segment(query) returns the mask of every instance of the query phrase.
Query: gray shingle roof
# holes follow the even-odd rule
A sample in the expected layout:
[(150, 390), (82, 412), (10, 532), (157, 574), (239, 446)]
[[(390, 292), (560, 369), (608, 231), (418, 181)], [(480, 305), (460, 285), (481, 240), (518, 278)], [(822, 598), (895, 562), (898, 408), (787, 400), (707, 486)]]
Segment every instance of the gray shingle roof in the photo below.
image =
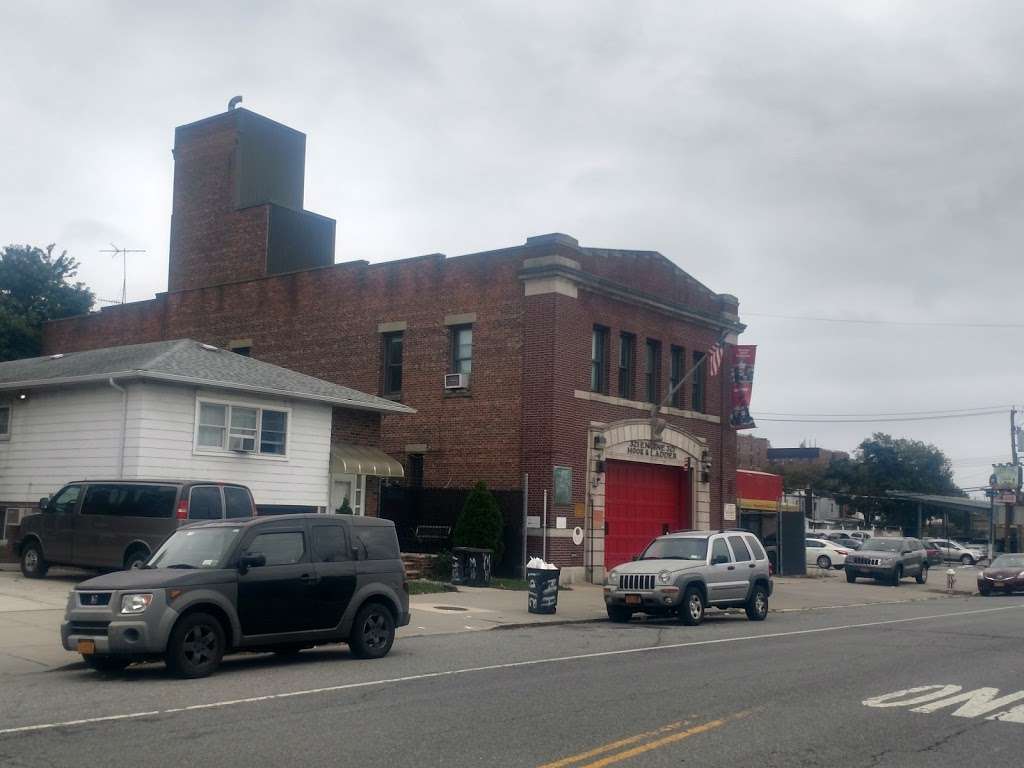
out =
[(407, 413), (416, 411), (399, 403), (188, 339), (174, 340), (107, 348), (5, 362), (0, 363), (0, 390), (25, 389), (42, 386), (117, 379), (143, 379), (176, 382), (321, 402), (364, 410)]

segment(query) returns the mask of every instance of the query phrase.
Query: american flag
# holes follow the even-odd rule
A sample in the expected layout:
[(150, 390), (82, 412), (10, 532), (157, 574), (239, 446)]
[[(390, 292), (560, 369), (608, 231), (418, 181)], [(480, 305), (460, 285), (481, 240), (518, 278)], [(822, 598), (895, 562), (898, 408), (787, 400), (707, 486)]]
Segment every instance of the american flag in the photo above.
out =
[(723, 360), (725, 350), (723, 342), (718, 342), (707, 352), (708, 356), (709, 372), (712, 377), (717, 376)]

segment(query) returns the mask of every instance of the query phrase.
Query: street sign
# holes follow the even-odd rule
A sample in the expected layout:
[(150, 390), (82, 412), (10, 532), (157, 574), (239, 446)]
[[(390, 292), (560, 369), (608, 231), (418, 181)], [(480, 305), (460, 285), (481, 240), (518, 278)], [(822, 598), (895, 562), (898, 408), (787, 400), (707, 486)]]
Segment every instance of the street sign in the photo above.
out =
[(1012, 464), (998, 464), (993, 466), (993, 471), (990, 481), (990, 485), (997, 490), (1011, 490), (1015, 491), (1021, 489), (1021, 469), (1020, 465)]
[(995, 499), (995, 503), (1006, 504), (1016, 504), (1016, 493), (1012, 491), (1004, 491), (999, 493)]

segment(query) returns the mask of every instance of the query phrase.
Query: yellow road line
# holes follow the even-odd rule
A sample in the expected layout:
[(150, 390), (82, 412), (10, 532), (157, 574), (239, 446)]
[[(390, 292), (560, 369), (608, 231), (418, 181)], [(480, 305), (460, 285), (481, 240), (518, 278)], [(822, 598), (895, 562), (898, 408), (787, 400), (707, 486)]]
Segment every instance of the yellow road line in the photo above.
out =
[(679, 721), (664, 726), (658, 729), (650, 731), (609, 743), (591, 750), (541, 765), (537, 768), (563, 768), (574, 763), (624, 747), (683, 727), (690, 721)]
[(701, 725), (695, 726), (684, 731), (650, 742), (619, 753), (614, 754), (592, 763), (587, 764), (580, 768), (601, 768), (634, 757), (652, 750), (660, 748), (669, 744), (681, 741), (691, 736), (710, 731), (725, 725), (728, 720), (718, 719)]

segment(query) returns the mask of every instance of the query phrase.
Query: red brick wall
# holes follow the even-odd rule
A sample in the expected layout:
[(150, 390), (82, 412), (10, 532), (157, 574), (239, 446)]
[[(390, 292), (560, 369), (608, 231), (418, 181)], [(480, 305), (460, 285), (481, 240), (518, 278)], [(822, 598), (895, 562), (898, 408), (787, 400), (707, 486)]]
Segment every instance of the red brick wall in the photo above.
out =
[(269, 218), (269, 206), (264, 205), (236, 211), (234, 193), (239, 112), (228, 112), (216, 117), (177, 128), (174, 151), (175, 164), (169, 260), (168, 289), (174, 291), (256, 278), (265, 274)]
[(332, 412), (332, 443), (350, 443), (379, 448), (381, 444), (381, 417), (379, 413), (362, 411), (343, 408), (334, 408)]

